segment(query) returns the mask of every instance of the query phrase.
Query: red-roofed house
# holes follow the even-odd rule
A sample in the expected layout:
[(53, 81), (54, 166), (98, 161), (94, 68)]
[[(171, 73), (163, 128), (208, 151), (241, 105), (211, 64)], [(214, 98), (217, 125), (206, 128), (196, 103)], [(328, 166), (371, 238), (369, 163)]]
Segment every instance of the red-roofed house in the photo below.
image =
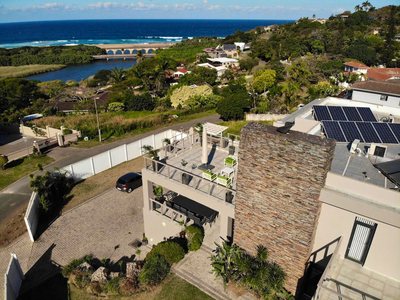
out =
[(345, 71), (346, 72), (354, 72), (358, 74), (366, 74), (369, 67), (361, 63), (355, 62), (346, 62), (348, 63), (344, 63)]
[(185, 69), (179, 69), (178, 71), (174, 72), (174, 78), (177, 79), (187, 74), (189, 74), (192, 72)]
[(369, 68), (366, 74), (369, 79), (371, 79), (381, 81), (385, 81), (393, 79), (400, 79), (400, 68)]

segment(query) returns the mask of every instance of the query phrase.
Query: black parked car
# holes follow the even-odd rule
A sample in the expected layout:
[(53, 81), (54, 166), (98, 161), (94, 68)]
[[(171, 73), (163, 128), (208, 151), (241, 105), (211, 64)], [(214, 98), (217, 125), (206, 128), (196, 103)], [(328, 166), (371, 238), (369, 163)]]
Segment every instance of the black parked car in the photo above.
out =
[(134, 189), (141, 186), (142, 184), (142, 177), (141, 173), (128, 173), (120, 177), (116, 183), (116, 189), (120, 190), (121, 191), (126, 191), (127, 193), (131, 193)]

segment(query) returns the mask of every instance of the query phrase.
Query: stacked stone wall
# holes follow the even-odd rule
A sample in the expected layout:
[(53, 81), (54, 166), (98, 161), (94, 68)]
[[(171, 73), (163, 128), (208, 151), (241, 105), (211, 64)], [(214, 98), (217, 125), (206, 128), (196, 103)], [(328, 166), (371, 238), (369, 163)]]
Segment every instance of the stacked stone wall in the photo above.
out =
[(251, 253), (255, 255), (257, 245), (265, 245), (269, 250), (270, 258), (280, 265), (285, 271), (287, 275), (285, 287), (295, 294), (299, 279), (303, 277), (304, 269), (312, 247), (313, 237), (318, 219), (320, 207), (319, 196), (332, 162), (335, 142), (331, 140), (294, 131), (284, 134), (277, 132), (276, 127), (255, 123), (249, 123), (242, 129), (239, 156), (239, 165), (236, 202), (234, 242)]

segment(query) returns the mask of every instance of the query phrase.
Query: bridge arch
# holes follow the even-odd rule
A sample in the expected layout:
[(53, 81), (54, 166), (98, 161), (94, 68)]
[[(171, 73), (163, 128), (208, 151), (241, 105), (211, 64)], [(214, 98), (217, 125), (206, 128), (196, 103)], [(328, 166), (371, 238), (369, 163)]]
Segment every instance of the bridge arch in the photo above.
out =
[(150, 54), (153, 53), (154, 50), (152, 49), (148, 49), (148, 52), (146, 53)]
[(137, 49), (133, 49), (135, 50), (132, 50), (132, 54), (137, 54)]
[(122, 51), (121, 50), (117, 50), (115, 53), (115, 55), (122, 55)]
[(130, 54), (130, 50), (126, 49), (127, 50), (124, 50), (123, 54)]
[(146, 54), (146, 52), (147, 54), (146, 49), (141, 49), (142, 54)]
[(107, 55), (114, 55), (114, 51), (112, 50), (108, 50), (107, 53)]

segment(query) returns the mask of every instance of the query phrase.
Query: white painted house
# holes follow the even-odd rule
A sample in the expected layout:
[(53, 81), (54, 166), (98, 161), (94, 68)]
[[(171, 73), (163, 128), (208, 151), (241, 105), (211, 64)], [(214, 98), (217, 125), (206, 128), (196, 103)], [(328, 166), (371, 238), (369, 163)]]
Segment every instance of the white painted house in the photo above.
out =
[(366, 74), (369, 68), (369, 67), (361, 63), (355, 62), (346, 62), (348, 63), (344, 63), (345, 72), (351, 72), (359, 74)]
[(400, 108), (400, 85), (391, 83), (372, 80), (361, 82), (357, 82), (352, 85), (353, 93), (352, 100), (374, 104), (379, 105)]

